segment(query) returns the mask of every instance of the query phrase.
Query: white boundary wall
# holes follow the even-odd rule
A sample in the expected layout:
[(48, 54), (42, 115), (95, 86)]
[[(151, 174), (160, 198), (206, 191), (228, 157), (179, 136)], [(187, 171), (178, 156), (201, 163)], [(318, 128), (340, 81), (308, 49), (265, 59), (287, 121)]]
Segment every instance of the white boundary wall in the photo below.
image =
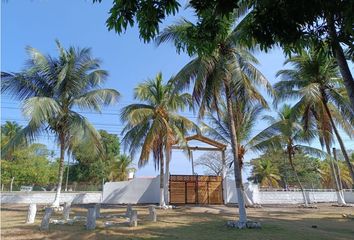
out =
[(135, 178), (129, 181), (117, 182), (109, 182), (105, 183), (103, 190), (103, 203), (116, 204), (124, 204), (131, 203), (129, 204), (146, 203), (159, 203), (159, 195), (160, 197), (159, 189), (160, 181), (158, 176), (154, 178)]
[[(159, 177), (154, 178), (136, 178), (130, 181), (118, 182), (109, 182), (104, 185), (103, 196), (103, 203), (116, 204), (128, 204), (126, 203), (134, 204), (155, 203), (159, 203)], [(258, 186), (254, 184), (245, 184), (245, 191), (248, 197), (256, 204), (298, 204), (303, 202), (302, 196), (301, 192), (281, 191), (259, 191)], [(336, 202), (336, 192), (306, 192), (308, 200), (313, 203), (328, 202)], [(227, 195), (226, 203), (237, 203), (237, 199), (235, 185), (235, 181), (231, 179), (227, 179), (226, 189)], [(347, 203), (354, 203), (354, 192), (345, 192), (344, 195)]]
[[(298, 204), (303, 203), (303, 199), (302, 194), (300, 191), (295, 192), (291, 191), (259, 191), (257, 185), (251, 184), (244, 184), (246, 193), (248, 197), (258, 204)], [(306, 191), (306, 197), (310, 203), (333, 202), (337, 202), (336, 192), (330, 191), (324, 192), (320, 192), (316, 191), (310, 192)], [(236, 188), (235, 181), (227, 178), (227, 192), (228, 194), (227, 203), (237, 203)], [(344, 192), (344, 196), (346, 203), (354, 203), (354, 192)]]
[[(18, 203), (27, 204), (31, 203), (42, 204), (51, 204), (54, 200), (55, 192), (1, 192), (1, 204), (14, 203)], [(101, 202), (102, 194), (101, 192), (62, 192), (60, 196), (60, 203), (69, 202), (73, 202), (71, 203), (75, 204), (96, 203)]]
[[(151, 204), (159, 202), (159, 177), (154, 178), (136, 178), (129, 181), (119, 182), (108, 182), (104, 184), (103, 192), (65, 192), (61, 193), (60, 202), (85, 203), (96, 203), (101, 202), (109, 204)], [(283, 191), (259, 191), (257, 185), (251, 184), (245, 184), (245, 191), (247, 195), (254, 203), (261, 204), (298, 204), (303, 202), (302, 196), (301, 192)], [(53, 202), (55, 194), (54, 192), (3, 192), (1, 195), (1, 203), (23, 203), (27, 204), (31, 203), (48, 204)], [(308, 200), (312, 203), (327, 202), (336, 202), (336, 192), (306, 192)], [(228, 179), (226, 186), (227, 196), (226, 203), (237, 203), (235, 184), (234, 180)], [(354, 192), (344, 192), (345, 201), (348, 203), (354, 203)]]

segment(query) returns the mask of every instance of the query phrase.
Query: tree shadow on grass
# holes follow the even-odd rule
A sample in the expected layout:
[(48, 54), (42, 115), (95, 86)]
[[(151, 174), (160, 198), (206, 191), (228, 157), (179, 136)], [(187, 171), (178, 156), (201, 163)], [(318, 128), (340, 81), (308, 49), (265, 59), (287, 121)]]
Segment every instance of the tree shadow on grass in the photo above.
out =
[[(38, 215), (36, 223), (32, 225), (23, 225), (14, 227), (14, 229), (7, 229), (6, 237), (11, 237), (8, 239), (135, 239), (139, 240), (148, 239), (154, 239), (158, 240), (169, 239), (193, 239), (200, 240), (211, 239), (215, 240), (240, 239), (244, 240), (263, 239), (299, 239), (303, 240), (326, 239), (353, 239), (354, 233), (353, 220), (341, 218), (340, 213), (333, 213), (333, 216), (329, 216), (316, 218), (307, 218), (294, 212), (286, 213), (283, 211), (270, 211), (274, 214), (279, 214), (279, 216), (270, 216), (266, 214), (259, 216), (249, 213), (250, 219), (262, 222), (262, 229), (251, 229), (239, 230), (226, 227), (226, 220), (235, 220), (238, 216), (229, 212), (208, 213), (200, 212), (190, 212), (191, 208), (171, 210), (166, 211), (158, 210), (158, 222), (154, 223), (147, 220), (147, 209), (139, 206), (139, 223), (137, 228), (129, 228), (126, 224), (122, 223), (107, 228), (103, 227), (104, 221), (110, 221), (110, 219), (104, 219), (98, 220), (96, 229), (92, 231), (87, 231), (84, 226), (85, 222), (78, 222), (73, 225), (57, 225), (51, 224), (49, 232), (43, 232), (39, 231), (39, 226), (42, 213)], [(109, 212), (114, 212), (117, 210), (113, 210)]]
[[(143, 239), (155, 239), (159, 240), (168, 239), (212, 239), (214, 240), (235, 239), (299, 239), (303, 240), (308, 239), (351, 239), (354, 234), (354, 228), (350, 227), (353, 222), (346, 221), (342, 221), (338, 224), (334, 224), (335, 219), (322, 219), (319, 223), (318, 219), (286, 220), (279, 220), (268, 218), (252, 218), (262, 222), (263, 229), (250, 229), (240, 230), (228, 228), (225, 225), (227, 218), (220, 216), (216, 216), (213, 214), (201, 214), (184, 214), (186, 218), (194, 216), (192, 222), (181, 221), (177, 219), (161, 219), (158, 223), (153, 223), (145, 221), (140, 221), (138, 228), (130, 228), (125, 225), (120, 225), (107, 228), (99, 227), (92, 231), (88, 231), (84, 229), (83, 223), (71, 226), (51, 225), (49, 232), (45, 233), (43, 237), (50, 239)], [(33, 229), (33, 226), (26, 226), (24, 228)], [(312, 227), (317, 225), (317, 229)]]

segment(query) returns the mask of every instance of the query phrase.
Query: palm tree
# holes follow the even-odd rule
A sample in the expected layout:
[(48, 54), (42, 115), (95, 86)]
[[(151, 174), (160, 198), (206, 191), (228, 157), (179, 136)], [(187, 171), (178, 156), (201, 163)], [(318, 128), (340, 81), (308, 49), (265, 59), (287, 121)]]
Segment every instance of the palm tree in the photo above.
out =
[(87, 109), (93, 111), (100, 112), (102, 106), (112, 104), (116, 102), (119, 94), (116, 90), (110, 89), (101, 89), (100, 87), (104, 82), (108, 74), (105, 70), (100, 69), (100, 60), (91, 57), (91, 51), (87, 48), (82, 49), (71, 47), (66, 51), (57, 40), (57, 45), (59, 53), (58, 57), (45, 56), (36, 49), (29, 47), (27, 49), (29, 58), (26, 69), (18, 73), (2, 73), (2, 91), (9, 93), (23, 101), (22, 112), (28, 119), (28, 125), (21, 130), (17, 136), (11, 141), (14, 145), (23, 137), (31, 141), (39, 137), (42, 132), (49, 132), (55, 134), (58, 143), (60, 147), (60, 162), (59, 167), (58, 182), (55, 199), (52, 206), (58, 207), (63, 177), (65, 152), (70, 154), (73, 146), (79, 141), (88, 140), (92, 142), (95, 149), (100, 150), (100, 135), (86, 118), (74, 110), (78, 109), (83, 110)]
[[(206, 110), (218, 112), (218, 107), (221, 102), (226, 102), (227, 113), (229, 118), (230, 135), (231, 145), (233, 151), (235, 180), (238, 199), (239, 213), (240, 217), (239, 222), (239, 227), (245, 227), (247, 219), (245, 204), (243, 196), (244, 194), (238, 149), (238, 139), (233, 108), (235, 96), (251, 100), (255, 100), (265, 105), (267, 104), (257, 89), (261, 85), (271, 92), (271, 86), (265, 78), (257, 69), (254, 65), (258, 63), (257, 59), (248, 51), (237, 43), (240, 30), (237, 27), (234, 31), (230, 29), (226, 35), (218, 37), (219, 41), (218, 46), (211, 54), (197, 56), (179, 71), (174, 80), (176, 89), (182, 89), (189, 88), (194, 82), (193, 93), (193, 97), (197, 105), (199, 105), (199, 117), (202, 118)], [(158, 44), (168, 41), (172, 41), (178, 49), (187, 49), (195, 44), (192, 39), (188, 37), (196, 27), (193, 23), (183, 20), (177, 25), (173, 25), (164, 30), (157, 40)], [(242, 14), (242, 10), (235, 15)]]
[[(325, 188), (332, 188), (335, 181), (334, 179), (333, 172), (332, 161), (327, 159), (327, 160), (321, 162), (320, 168), (321, 182), (322, 186)], [(338, 164), (340, 175), (339, 173), (338, 179), (342, 184), (344, 188), (350, 188), (353, 184), (349, 171), (345, 164), (341, 161), (339, 161)]]
[[(166, 158), (166, 176), (169, 172), (168, 165), (169, 167), (172, 145), (177, 143), (182, 145), (186, 144), (184, 138), (188, 130), (197, 128), (191, 121), (176, 112), (180, 110), (184, 110), (186, 106), (192, 107), (192, 98), (190, 94), (186, 93), (175, 92), (171, 81), (164, 85), (161, 72), (154, 79), (146, 81), (138, 85), (135, 89), (135, 99), (141, 102), (129, 105), (122, 109), (121, 116), (121, 121), (127, 123), (122, 133), (124, 134), (122, 141), (133, 157), (138, 150), (142, 150), (141, 151), (138, 163), (139, 167), (144, 166), (149, 160), (150, 155), (152, 152), (155, 168), (160, 168), (160, 206), (165, 206), (164, 181), (164, 158)], [(165, 187), (168, 182), (168, 177), (165, 180)]]
[[(261, 104), (253, 104), (252, 102), (248, 101), (245, 102), (243, 99), (235, 99), (233, 106), (235, 127), (238, 138), (238, 158), (240, 163), (240, 167), (242, 168), (245, 155), (248, 151), (254, 149), (257, 144), (257, 139), (251, 137), (251, 134), (258, 117), (264, 108)], [(229, 123), (230, 123), (227, 108), (224, 103), (220, 103), (218, 107), (218, 113), (216, 114), (209, 112), (206, 113), (206, 118), (210, 124), (203, 122), (202, 125), (202, 132), (214, 139), (222, 142), (229, 145), (231, 144), (230, 128)], [(230, 165), (232, 165), (232, 161)]]
[(285, 104), (278, 113), (277, 119), (272, 116), (265, 116), (264, 118), (270, 122), (270, 126), (263, 130), (255, 137), (258, 141), (258, 143), (255, 147), (259, 150), (263, 150), (271, 148), (276, 149), (283, 149), (288, 158), (289, 162), (302, 193), (305, 206), (308, 206), (308, 202), (305, 194), (303, 186), (298, 175), (298, 171), (295, 166), (293, 160), (294, 156), (297, 152), (301, 152), (312, 155), (321, 156), (326, 156), (322, 151), (312, 147), (299, 144), (303, 142), (307, 142), (315, 136), (316, 132), (312, 129), (310, 129), (305, 133), (302, 126), (295, 117), (294, 119), (292, 109), (290, 106)]
[(1, 134), (5, 136), (9, 139), (13, 138), (22, 128), (17, 122), (13, 121), (6, 121), (1, 127)]
[(343, 86), (335, 59), (328, 56), (327, 51), (311, 48), (300, 53), (286, 60), (285, 64), (290, 64), (295, 68), (282, 70), (276, 74), (283, 79), (274, 86), (278, 94), (278, 101), (289, 99), (297, 99), (298, 101), (294, 107), (295, 114), (302, 116), (305, 131), (312, 125), (317, 125), (321, 145), (326, 147), (328, 155), (331, 155), (331, 146), (333, 142), (333, 131), (336, 136), (352, 179), (354, 182), (354, 168), (351, 163), (342, 139), (337, 128), (339, 125), (350, 137), (354, 137), (354, 113), (350, 106), (349, 100)]
[(112, 167), (111, 172), (109, 175), (109, 179), (112, 181), (116, 180), (117, 181), (124, 181), (128, 180), (128, 170), (131, 168), (128, 168), (132, 165), (132, 161), (133, 162), (131, 157), (125, 154), (121, 154), (120, 156), (119, 154), (117, 161), (114, 162)]
[[(21, 131), (22, 127), (17, 122), (13, 121), (6, 121), (1, 127), (1, 145), (2, 147), (7, 145), (11, 140), (12, 139)], [(12, 154), (15, 150), (15, 146), (9, 146), (9, 150), (7, 152), (3, 157), (7, 160), (12, 160)]]
[[(254, 126), (259, 115), (264, 108), (261, 104), (254, 104), (250, 101), (248, 101), (244, 98), (240, 98), (240, 96), (236, 96), (234, 100), (233, 106), (235, 127), (238, 138), (238, 157), (241, 170), (242, 170), (244, 158), (246, 153), (254, 148), (257, 143), (257, 139), (251, 138), (251, 133)], [(225, 103), (221, 103), (218, 109), (218, 114), (207, 112), (206, 116), (210, 123), (211, 124), (202, 123), (203, 129), (202, 129), (206, 134), (215, 139), (229, 145), (231, 144), (230, 127), (229, 123), (230, 123), (227, 110)], [(254, 204), (245, 193), (244, 198), (245, 196), (246, 205), (251, 206)], [(233, 162), (231, 162), (230, 167), (232, 166)]]
[(274, 165), (270, 159), (256, 159), (252, 161), (255, 161), (254, 166), (252, 170), (252, 175), (251, 179), (257, 183), (259, 183), (261, 187), (268, 187), (273, 188), (273, 187), (277, 188), (281, 185), (278, 184), (281, 179), (278, 168)]

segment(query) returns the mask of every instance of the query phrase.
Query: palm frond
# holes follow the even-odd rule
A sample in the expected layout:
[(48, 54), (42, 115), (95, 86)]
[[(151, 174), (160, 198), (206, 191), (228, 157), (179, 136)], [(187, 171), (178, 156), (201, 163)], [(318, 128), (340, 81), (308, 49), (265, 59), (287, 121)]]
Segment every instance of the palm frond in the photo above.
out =
[(82, 110), (87, 110), (85, 109), (93, 110), (99, 112), (101, 111), (101, 107), (106, 106), (112, 105), (118, 102), (119, 97), (120, 95), (116, 90), (112, 89), (96, 89), (98, 90), (94, 90), (85, 93), (72, 100), (72, 106), (76, 106), (80, 108)]

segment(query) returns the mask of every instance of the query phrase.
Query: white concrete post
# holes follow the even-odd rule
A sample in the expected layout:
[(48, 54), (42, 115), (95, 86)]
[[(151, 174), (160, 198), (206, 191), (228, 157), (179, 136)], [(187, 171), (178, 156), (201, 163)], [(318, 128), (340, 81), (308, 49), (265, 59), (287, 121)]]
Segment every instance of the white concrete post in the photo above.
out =
[(149, 220), (155, 222), (157, 221), (157, 216), (155, 206), (149, 206)]
[(101, 203), (100, 205), (99, 203), (95, 205), (96, 213), (96, 219), (101, 217), (100, 214)]
[(49, 229), (49, 223), (51, 215), (52, 215), (53, 209), (52, 207), (46, 207), (45, 210), (45, 212), (42, 220), (40, 229), (45, 231)]
[(132, 208), (131, 204), (128, 204), (127, 206), (126, 213), (126, 217), (130, 217), (132, 212)]
[(69, 202), (65, 202), (63, 210), (63, 216), (64, 220), (69, 220), (70, 216), (71, 203)]
[(131, 213), (129, 224), (130, 227), (137, 227), (137, 221), (138, 219), (137, 210), (132, 210)]
[(32, 203), (29, 205), (28, 212), (26, 222), (26, 224), (30, 224), (35, 222), (34, 221), (36, 216), (37, 209), (36, 204)]
[(86, 229), (89, 230), (94, 230), (96, 226), (96, 208), (94, 207), (89, 207), (88, 209), (87, 216)]

